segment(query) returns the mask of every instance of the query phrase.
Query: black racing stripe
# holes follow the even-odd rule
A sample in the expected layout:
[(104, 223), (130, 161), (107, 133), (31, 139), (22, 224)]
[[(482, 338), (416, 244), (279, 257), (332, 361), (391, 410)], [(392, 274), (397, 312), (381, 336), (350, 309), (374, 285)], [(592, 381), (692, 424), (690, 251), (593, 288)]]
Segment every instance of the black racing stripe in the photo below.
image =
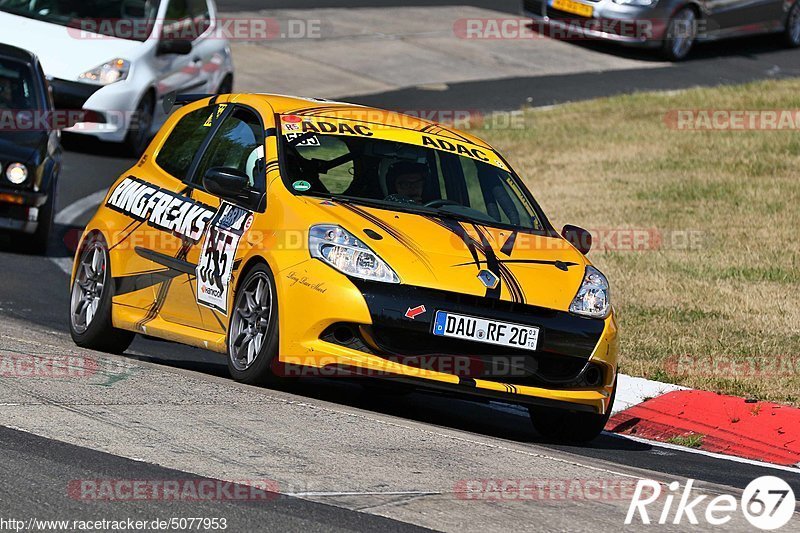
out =
[[(142, 329), (145, 325), (153, 320), (157, 317), (166, 301), (167, 296), (174, 278), (162, 281), (155, 301), (148, 311), (144, 318), (136, 324), (137, 329)], [(187, 255), (192, 246), (192, 244), (188, 242), (184, 242), (174, 259), (180, 262), (184, 262)]]
[(170, 269), (186, 274), (192, 275), (196, 272), (197, 265), (159, 252), (136, 246), (135, 251), (139, 256), (164, 266)]
[(429, 271), (433, 273), (433, 267), (418, 244), (376, 216), (356, 206), (342, 202), (341, 206), (369, 221), (390, 235), (396, 240), (402, 244), (416, 255)]
[(123, 232), (132, 226), (135, 226), (115, 244), (109, 248), (109, 251), (113, 250), (122, 244), (136, 231), (146, 222), (142, 221), (133, 220), (126, 228), (122, 230)]
[(184, 273), (171, 269), (167, 269), (117, 277), (113, 278), (115, 290), (113, 295), (118, 296), (128, 294), (151, 287), (164, 281), (181, 275)]
[(509, 256), (512, 254), (518, 233), (517, 231), (513, 231), (506, 240), (500, 250), (504, 255)]
[[(502, 280), (502, 272), (495, 253), (491, 246), (489, 241), (485, 234), (481, 230), (479, 226), (472, 224), (473, 227), (481, 240), (482, 252), (486, 258), (486, 266), (488, 270), (494, 274), (497, 278)], [(502, 291), (502, 283), (498, 283), (497, 287), (491, 288), (487, 288), (486, 297), (490, 298), (499, 299)]]
[[(530, 264), (551, 265), (562, 270), (567, 271), (569, 267), (580, 265), (578, 263), (570, 262), (566, 262), (558, 260), (554, 261), (550, 260), (520, 259), (498, 259), (498, 263), (503, 264)], [(468, 266), (474, 263), (461, 263), (452, 266)], [(481, 265), (485, 263), (485, 261), (480, 261)]]
[(423, 217), (457, 235), (467, 247), (473, 258), (473, 263), (465, 263), (468, 265), (475, 265), (479, 271), (481, 262), (477, 252), (477, 243), (458, 222), (448, 219), (441, 219), (431, 216), (424, 215)]

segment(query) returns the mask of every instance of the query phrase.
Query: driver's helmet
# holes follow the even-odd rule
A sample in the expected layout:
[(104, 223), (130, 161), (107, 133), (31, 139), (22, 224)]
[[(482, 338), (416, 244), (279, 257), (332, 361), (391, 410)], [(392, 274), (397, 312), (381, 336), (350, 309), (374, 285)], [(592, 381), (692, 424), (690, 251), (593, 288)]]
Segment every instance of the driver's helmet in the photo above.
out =
[(406, 198), (418, 203), (425, 203), (428, 190), (428, 180), (430, 174), (427, 165), (411, 161), (401, 161), (395, 163), (388, 169), (386, 177), (387, 187), (387, 191), (391, 197), (395, 197)]

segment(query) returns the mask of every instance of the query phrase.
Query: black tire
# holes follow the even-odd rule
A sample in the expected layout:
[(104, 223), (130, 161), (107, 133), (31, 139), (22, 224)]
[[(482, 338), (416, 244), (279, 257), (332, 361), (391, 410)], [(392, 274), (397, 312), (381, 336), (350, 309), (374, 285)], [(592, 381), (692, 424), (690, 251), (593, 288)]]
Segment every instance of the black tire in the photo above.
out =
[(529, 407), (529, 414), (534, 427), (540, 435), (549, 440), (566, 443), (574, 443), (579, 444), (586, 443), (596, 438), (602, 432), (610, 417), (617, 390), (617, 380), (615, 376), (614, 387), (607, 412), (603, 415), (581, 412), (533, 407)]
[(54, 222), (56, 181), (57, 180), (53, 179), (50, 191), (46, 202), (39, 210), (38, 225), (36, 231), (30, 238), (27, 248), (30, 253), (40, 255), (44, 255), (47, 251), (48, 245)]
[(233, 90), (233, 78), (231, 74), (227, 74), (224, 78), (217, 89), (216, 94), (231, 94)]
[[(265, 264), (257, 264), (250, 269), (238, 285), (228, 329), (228, 366), (231, 377), (238, 382), (255, 385), (267, 385), (279, 381), (273, 370), (278, 367), (277, 355), (279, 343), (278, 326), (278, 307), (274, 276)], [(250, 312), (246, 294), (258, 288), (252, 284), (265, 283), (270, 289), (269, 311)], [(250, 346), (249, 342), (257, 342), (258, 334), (262, 335), (260, 349), (253, 348), (253, 357), (251, 361), (244, 361), (240, 352)], [(256, 298), (257, 292), (251, 295), (260, 306), (263, 301)], [(248, 332), (253, 332), (252, 338)], [(250, 354), (244, 353), (245, 358)]]
[(141, 100), (134, 114), (123, 144), (128, 155), (138, 158), (144, 152), (148, 145), (150, 140), (150, 131), (153, 123), (155, 107), (155, 100), (152, 92), (148, 92)]
[(673, 62), (678, 62), (684, 60), (689, 54), (694, 45), (697, 34), (697, 15), (693, 8), (685, 7), (676, 12), (669, 21), (661, 49), (661, 55), (666, 59)]
[[(112, 302), (114, 287), (113, 280), (109, 277), (111, 272), (107, 245), (101, 234), (96, 234), (85, 241), (78, 257), (79, 264), (70, 292), (70, 333), (73, 340), (80, 347), (111, 353), (119, 354), (125, 351), (130, 345), (135, 337), (135, 333), (114, 328), (112, 324)], [(85, 295), (85, 291), (90, 289), (81, 286), (87, 279), (87, 272), (82, 272), (84, 260), (90, 260), (89, 255), (96, 251), (101, 254), (104, 262), (102, 267), (96, 268), (101, 272), (92, 272), (95, 276), (93, 283), (98, 282), (102, 284), (101, 289), (94, 288), (98, 298), (96, 309), (92, 311), (92, 317), (81, 324), (78, 305), (79, 294)]]
[(800, 1), (796, 1), (792, 7), (791, 7), (787, 16), (786, 27), (783, 36), (784, 42), (788, 48), (796, 48), (800, 47)]

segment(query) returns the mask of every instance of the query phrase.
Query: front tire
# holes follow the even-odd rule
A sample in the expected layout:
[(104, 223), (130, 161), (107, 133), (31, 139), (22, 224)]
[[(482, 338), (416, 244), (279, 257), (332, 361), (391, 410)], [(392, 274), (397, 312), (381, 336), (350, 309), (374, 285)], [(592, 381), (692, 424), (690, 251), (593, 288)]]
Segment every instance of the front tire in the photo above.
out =
[(129, 129), (123, 142), (126, 151), (130, 156), (138, 158), (146, 149), (150, 139), (150, 131), (154, 120), (155, 102), (153, 94), (148, 92), (142, 99), (133, 115)]
[(607, 411), (604, 415), (590, 413), (533, 407), (529, 407), (529, 414), (533, 425), (539, 434), (549, 440), (560, 442), (581, 444), (586, 443), (596, 438), (602, 432), (610, 417), (617, 390), (617, 379), (615, 378), (613, 390)]
[(73, 340), (80, 347), (118, 354), (124, 352), (130, 345), (135, 337), (134, 333), (114, 328), (112, 324), (112, 302), (114, 286), (111, 273), (108, 249), (105, 240), (99, 234), (89, 238), (80, 253), (70, 298), (70, 333)]
[(796, 1), (789, 11), (787, 18), (786, 28), (783, 35), (785, 44), (790, 48), (795, 48), (800, 47), (800, 1)]
[(240, 284), (235, 297), (228, 335), (228, 368), (233, 379), (243, 383), (257, 385), (269, 384), (277, 380), (271, 366), (276, 362), (278, 350), (278, 309), (274, 277), (266, 265), (258, 264), (251, 269)]
[(661, 52), (663, 57), (670, 61), (676, 62), (681, 61), (687, 57), (694, 45), (697, 35), (697, 16), (695, 12), (692, 8), (686, 7), (679, 10), (669, 21), (663, 43)]

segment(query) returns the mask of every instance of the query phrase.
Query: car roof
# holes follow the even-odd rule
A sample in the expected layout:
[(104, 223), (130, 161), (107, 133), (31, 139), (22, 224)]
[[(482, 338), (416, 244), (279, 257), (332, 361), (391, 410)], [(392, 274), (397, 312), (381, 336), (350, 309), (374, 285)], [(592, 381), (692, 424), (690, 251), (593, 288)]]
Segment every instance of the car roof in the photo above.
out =
[(33, 53), (18, 47), (0, 43), (0, 57), (15, 59), (29, 63), (34, 64), (36, 63), (36, 57)]
[(279, 114), (296, 114), (308, 116), (345, 119), (382, 124), (394, 127), (419, 131), (424, 129), (429, 132), (441, 136), (469, 142), (488, 149), (494, 150), (489, 144), (479, 138), (452, 127), (403, 113), (355, 104), (322, 99), (316, 99), (265, 93), (256, 93), (247, 95), (263, 98)]

